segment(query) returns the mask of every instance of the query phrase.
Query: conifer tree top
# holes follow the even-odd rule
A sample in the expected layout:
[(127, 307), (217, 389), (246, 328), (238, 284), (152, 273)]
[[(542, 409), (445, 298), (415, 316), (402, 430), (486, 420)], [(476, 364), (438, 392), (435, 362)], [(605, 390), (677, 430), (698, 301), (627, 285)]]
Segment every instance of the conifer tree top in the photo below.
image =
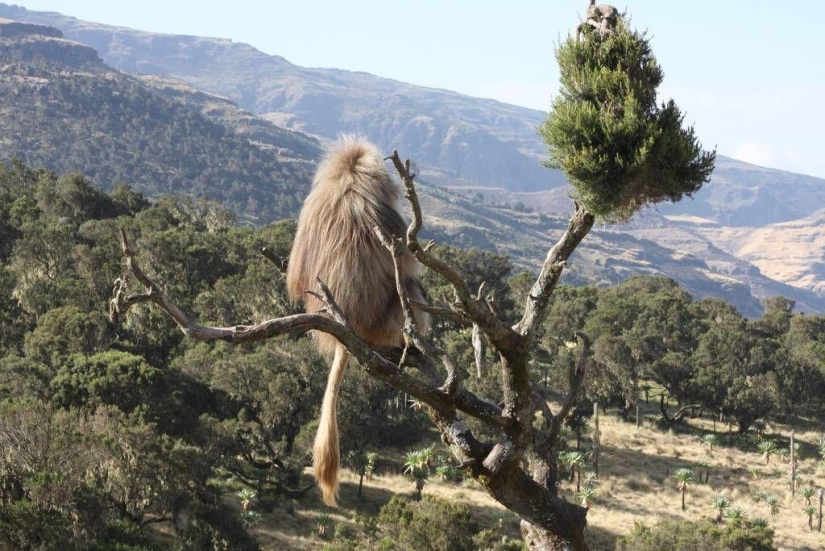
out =
[(625, 221), (641, 208), (667, 200), (675, 202), (698, 191), (709, 179), (714, 166), (715, 152), (703, 152), (692, 127), (683, 127), (684, 117), (673, 100), (657, 105), (657, 88), (663, 80), (663, 73), (652, 52), (646, 35), (631, 28), (626, 17), (618, 17), (608, 33), (587, 25), (581, 26), (582, 40), (569, 36), (555, 51), (560, 68), (561, 91), (554, 100), (550, 114), (539, 130), (549, 149), (548, 166), (562, 169), (572, 185), (572, 197), (588, 211), (605, 221)]

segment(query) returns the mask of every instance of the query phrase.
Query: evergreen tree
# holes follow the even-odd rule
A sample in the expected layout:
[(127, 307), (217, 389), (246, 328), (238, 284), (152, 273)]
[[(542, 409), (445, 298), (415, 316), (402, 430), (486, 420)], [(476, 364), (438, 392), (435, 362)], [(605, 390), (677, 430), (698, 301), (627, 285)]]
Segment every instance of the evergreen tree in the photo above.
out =
[(575, 200), (588, 211), (602, 219), (623, 221), (631, 217), (639, 208), (667, 200), (678, 201), (685, 195), (692, 196), (709, 178), (715, 162), (715, 152), (703, 152), (691, 127), (683, 128), (683, 116), (673, 100), (657, 106), (657, 88), (663, 80), (663, 73), (652, 52), (647, 37), (629, 27), (629, 21), (620, 18), (614, 29), (601, 39), (596, 31), (586, 28), (583, 41), (569, 37), (557, 50), (562, 89), (555, 100), (550, 115), (539, 130), (550, 150), (550, 165), (563, 170), (573, 187)]

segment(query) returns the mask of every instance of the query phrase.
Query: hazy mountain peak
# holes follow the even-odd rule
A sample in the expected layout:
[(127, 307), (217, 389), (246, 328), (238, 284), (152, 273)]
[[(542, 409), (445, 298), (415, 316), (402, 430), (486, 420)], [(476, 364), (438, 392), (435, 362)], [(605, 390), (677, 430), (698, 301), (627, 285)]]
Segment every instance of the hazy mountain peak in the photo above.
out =
[(311, 138), (275, 127), (245, 112), (229, 101), (193, 90), (187, 85), (174, 86), (166, 82), (149, 83), (106, 67), (92, 48), (59, 37), (59, 32), (35, 24), (1, 35), (4, 25), (0, 25), (0, 125), (4, 130), (4, 139), (0, 143), (0, 159), (19, 158), (32, 167), (43, 167), (59, 173), (82, 171), (96, 186), (109, 189), (119, 182), (129, 183), (150, 198), (176, 192), (219, 200), (234, 209), (246, 222), (259, 223), (294, 215), (307, 188), (320, 148)]

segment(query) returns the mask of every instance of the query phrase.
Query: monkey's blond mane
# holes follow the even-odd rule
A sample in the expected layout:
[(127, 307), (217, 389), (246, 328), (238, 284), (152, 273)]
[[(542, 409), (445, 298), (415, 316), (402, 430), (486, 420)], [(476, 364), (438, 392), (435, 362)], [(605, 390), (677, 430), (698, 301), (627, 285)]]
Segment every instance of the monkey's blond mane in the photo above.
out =
[[(399, 205), (400, 189), (387, 172), (382, 156), (372, 144), (346, 136), (318, 167), (310, 193), (303, 206), (287, 270), (287, 289), (292, 300), (305, 303), (307, 311), (316, 311), (321, 307), (320, 300), (305, 292), (314, 288), (318, 279), (327, 284), (334, 299), (361, 339), (374, 348), (384, 349), (403, 345), (402, 329), (404, 321), (395, 281), (395, 270), (391, 255), (380, 242), (373, 228), (377, 226), (390, 236), (404, 236), (406, 224)], [(336, 402), (348, 357), (346, 351), (335, 338), (323, 333), (316, 333), (314, 337), (321, 352), (334, 356), (322, 407), (321, 418), (314, 448), (315, 474), (327, 504), (334, 505), (338, 487), (339, 443), (336, 414)], [(413, 300), (423, 301), (423, 293), (418, 279), (420, 267), (411, 253), (405, 252), (401, 261), (401, 272), (408, 293)], [(426, 329), (428, 322), (426, 315), (416, 313), (421, 329)]]

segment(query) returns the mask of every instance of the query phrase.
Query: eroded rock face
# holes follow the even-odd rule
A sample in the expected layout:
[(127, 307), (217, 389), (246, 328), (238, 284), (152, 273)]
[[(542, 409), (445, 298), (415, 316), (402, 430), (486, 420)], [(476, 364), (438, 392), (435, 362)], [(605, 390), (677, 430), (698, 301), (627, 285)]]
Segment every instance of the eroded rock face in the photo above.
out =
[(63, 38), (63, 33), (57, 29), (49, 26), (21, 22), (9, 19), (0, 18), (0, 38), (18, 38), (22, 36), (34, 35), (38, 35), (46, 37)]
[(2, 57), (12, 62), (41, 63), (51, 61), (73, 67), (102, 67), (103, 63), (95, 50), (82, 44), (63, 38), (62, 32), (55, 28), (43, 25), (26, 23), (5, 19), (0, 19), (0, 48)]

